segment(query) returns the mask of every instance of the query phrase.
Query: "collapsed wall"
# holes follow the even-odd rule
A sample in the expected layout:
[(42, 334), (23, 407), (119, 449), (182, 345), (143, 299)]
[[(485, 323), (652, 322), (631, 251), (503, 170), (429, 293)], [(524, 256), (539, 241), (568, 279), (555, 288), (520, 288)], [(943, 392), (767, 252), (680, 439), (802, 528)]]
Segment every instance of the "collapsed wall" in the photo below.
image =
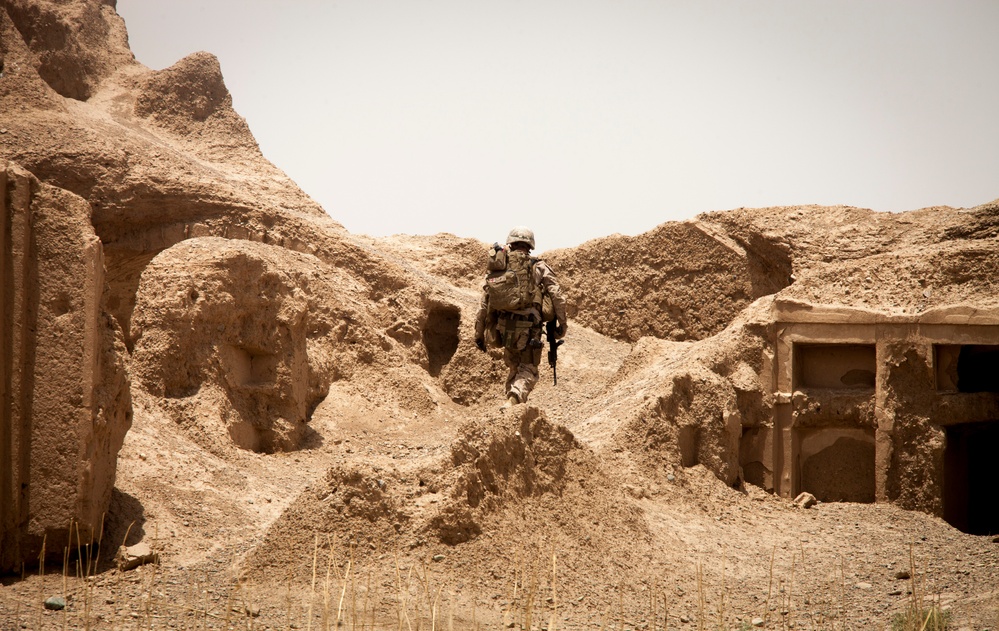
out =
[(331, 381), (350, 375), (359, 346), (370, 346), (359, 310), (349, 302), (348, 292), (337, 291), (331, 279), (339, 274), (314, 257), (259, 243), (210, 237), (186, 240), (156, 256), (142, 274), (133, 324), (133, 363), (138, 385), (164, 403), (175, 419), (213, 452), (230, 443), (252, 451), (271, 452), (297, 449), (308, 436), (306, 423), (316, 405), (327, 395)]
[(994, 509), (999, 496), (999, 472), (987, 454), (999, 446), (999, 310), (961, 305), (939, 307), (914, 315), (892, 314), (839, 305), (815, 305), (784, 298), (773, 303), (775, 361), (772, 381), (765, 386), (774, 393), (773, 420), (753, 449), (743, 450), (743, 467), (752, 463), (766, 475), (754, 481), (790, 498), (805, 490), (823, 501), (888, 502), (940, 516), (962, 531), (984, 534), (999, 529), (999, 513)]
[(131, 422), (131, 406), (122, 333), (106, 310), (103, 252), (89, 221), (90, 210), (85, 201), (70, 193), (40, 183), (25, 170), (9, 164), (0, 168), (0, 285), (3, 294), (0, 336), (0, 509), (0, 571), (12, 570), (37, 560), (42, 547), (60, 558), (73, 537), (86, 542), (97, 538), (114, 484), (117, 455)]
[[(944, 241), (811, 269), (799, 282), (746, 308), (723, 332), (688, 345), (645, 337), (638, 342), (604, 395), (599, 412), (584, 423), (580, 435), (590, 444), (611, 443), (616, 449), (629, 450), (650, 475), (683, 475), (684, 470), (701, 463), (728, 485), (749, 483), (790, 499), (805, 491), (822, 501), (885, 502), (939, 516), (964, 532), (983, 534), (999, 531), (999, 471), (991, 457), (999, 447), (999, 308), (993, 286), (999, 258), (989, 230), (980, 238)], [(976, 211), (974, 216), (984, 220), (989, 213)]]
[(779, 237), (762, 233), (734, 238), (720, 226), (704, 221), (693, 220), (685, 222), (669, 222), (636, 237), (615, 236), (594, 240), (569, 250), (558, 250), (545, 254), (545, 259), (553, 266), (569, 299), (569, 317), (609, 337), (634, 342), (645, 335), (680, 341), (704, 339), (724, 329), (742, 309), (759, 297), (775, 293), (790, 283), (792, 274), (789, 246)]

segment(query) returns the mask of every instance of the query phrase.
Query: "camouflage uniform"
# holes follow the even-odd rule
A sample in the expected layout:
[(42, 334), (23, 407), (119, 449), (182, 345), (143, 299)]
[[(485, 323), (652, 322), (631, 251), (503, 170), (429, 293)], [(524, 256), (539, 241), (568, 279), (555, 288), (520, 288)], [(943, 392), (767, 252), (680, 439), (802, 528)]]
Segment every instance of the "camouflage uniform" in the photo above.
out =
[[(509, 370), (505, 391), (507, 397), (514, 396), (520, 404), (526, 402), (539, 377), (538, 367), (541, 359), (542, 347), (541, 335), (542, 331), (541, 313), (539, 305), (516, 311), (495, 311), (490, 313), (488, 295), (484, 289), (475, 325), (476, 341), (487, 339), (492, 345), (503, 345), (505, 362)], [(566, 328), (565, 301), (555, 275), (544, 261), (538, 260), (533, 266), (532, 272), (535, 284), (544, 288), (551, 297), (556, 320), (559, 325), (559, 338), (564, 336)]]

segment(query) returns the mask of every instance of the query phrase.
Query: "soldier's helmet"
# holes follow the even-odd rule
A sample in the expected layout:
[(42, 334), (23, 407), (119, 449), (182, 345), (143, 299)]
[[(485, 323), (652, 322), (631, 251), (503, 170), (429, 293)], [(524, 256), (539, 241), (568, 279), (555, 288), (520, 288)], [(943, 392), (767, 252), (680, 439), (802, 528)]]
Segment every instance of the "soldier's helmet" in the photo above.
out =
[(517, 226), (512, 229), (509, 234), (506, 241), (508, 245), (518, 242), (527, 243), (533, 251), (535, 247), (535, 239), (533, 231), (524, 226)]

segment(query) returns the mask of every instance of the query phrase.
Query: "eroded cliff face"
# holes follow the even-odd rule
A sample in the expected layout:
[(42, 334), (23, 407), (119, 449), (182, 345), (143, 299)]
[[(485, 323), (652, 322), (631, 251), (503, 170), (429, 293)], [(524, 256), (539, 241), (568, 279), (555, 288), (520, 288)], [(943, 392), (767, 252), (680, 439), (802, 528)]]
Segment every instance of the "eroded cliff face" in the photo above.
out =
[(97, 536), (114, 487), (117, 455), (131, 422), (132, 414), (123, 334), (108, 311), (102, 247), (90, 224), (90, 207), (76, 195), (41, 183), (24, 170), (8, 164), (0, 168), (0, 211), (0, 275), (3, 298), (3, 326), (0, 330), (0, 501), (3, 511), (0, 523), (0, 570), (15, 569), (23, 559), (37, 558), (43, 542), (61, 550), (78, 531), (85, 541)]
[[(18, 458), (4, 473), (4, 569), (36, 554), (32, 547), (48, 533), (50, 554), (61, 556), (60, 538), (74, 519), (86, 530), (108, 509), (117, 456), (131, 413), (125, 364), (136, 347), (137, 393), (201, 444), (258, 451), (294, 450), (309, 441), (308, 418), (334, 381), (350, 374), (355, 364), (375, 374), (405, 373), (366, 391), (423, 408), (450, 396), (424, 387), (423, 379), (443, 372), (454, 355), (473, 300), (348, 233), (262, 155), (243, 118), (235, 112), (216, 57), (198, 52), (155, 72), (135, 62), (113, 2), (78, 0), (59, 2), (13, 0), (0, 5), (0, 162), (6, 174), (6, 242), (5, 311), (5, 450)], [(53, 478), (45, 458), (58, 458), (68, 479)], [(69, 331), (86, 336), (85, 349), (73, 354)], [(141, 295), (140, 327), (131, 332), (137, 295)], [(467, 353), (467, 363), (484, 366), (489, 360)], [(217, 262), (204, 266), (205, 243)], [(476, 391), (457, 378), (455, 392)], [(81, 418), (93, 412), (93, 432)]]
[[(105, 0), (93, 2), (67, 2), (16, 0), (7, 0), (5, 4), (6, 14), (24, 44), (30, 52), (30, 60), (21, 54), (13, 54), (14, 72), (19, 72), (18, 64), (29, 61), (40, 79), (60, 96), (85, 102), (96, 93), (101, 82), (123, 65), (132, 62), (134, 58), (129, 49), (124, 22), (115, 12), (115, 0)], [(16, 50), (20, 47), (16, 43), (11, 46)]]
[(143, 272), (133, 324), (133, 368), (138, 384), (155, 398), (163, 399), (206, 449), (225, 452), (226, 445), (267, 453), (299, 449), (308, 440), (307, 421), (313, 410), (327, 395), (331, 381), (351, 376), (358, 359), (357, 349), (371, 344), (372, 333), (349, 295), (335, 291), (333, 279), (339, 272), (314, 257), (267, 244), (208, 237), (187, 240), (159, 254)]
[(549, 252), (544, 256), (562, 278), (570, 297), (571, 315), (581, 323), (614, 338), (634, 342), (645, 335), (681, 341), (704, 339), (723, 330), (739, 312), (759, 297), (775, 293), (792, 282), (792, 264), (789, 244), (777, 235), (754, 234), (751, 238), (737, 239), (707, 220), (664, 224), (636, 237), (609, 237), (592, 241), (570, 250)]

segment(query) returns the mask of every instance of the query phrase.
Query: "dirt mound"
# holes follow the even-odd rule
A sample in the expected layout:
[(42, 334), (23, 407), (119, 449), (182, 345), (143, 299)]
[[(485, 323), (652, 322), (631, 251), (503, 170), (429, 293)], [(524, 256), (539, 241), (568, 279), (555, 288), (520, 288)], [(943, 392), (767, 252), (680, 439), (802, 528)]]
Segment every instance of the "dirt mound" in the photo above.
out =
[[(358, 546), (357, 558), (370, 557), (392, 549), (425, 550), (427, 554), (485, 538), (507, 537), (510, 524), (531, 515), (531, 522), (555, 524), (578, 533), (589, 529), (593, 515), (605, 512), (614, 504), (613, 516), (600, 525), (615, 534), (642, 528), (632, 509), (620, 503), (595, 455), (581, 445), (565, 427), (552, 424), (538, 408), (520, 405), (512, 414), (470, 422), (461, 427), (449, 450), (426, 462), (384, 468), (360, 462), (341, 462), (333, 467), (287, 510), (269, 531), (266, 540), (253, 554), (248, 565), (250, 572), (297, 563), (299, 578), (306, 577), (308, 568), (301, 551), (313, 549), (315, 538), (324, 543), (331, 538), (352, 541)], [(503, 551), (493, 549), (494, 562)]]
[(474, 423), (464, 428), (451, 451), (451, 470), (442, 472), (438, 486), (449, 488), (446, 494), (450, 499), (430, 521), (430, 529), (441, 542), (452, 545), (470, 540), (482, 533), (482, 516), (499, 511), (509, 502), (551, 494), (564, 495), (575, 451), (582, 448), (566, 428), (551, 425), (537, 408), (528, 407), (518, 416), (503, 416), (500, 423)]

